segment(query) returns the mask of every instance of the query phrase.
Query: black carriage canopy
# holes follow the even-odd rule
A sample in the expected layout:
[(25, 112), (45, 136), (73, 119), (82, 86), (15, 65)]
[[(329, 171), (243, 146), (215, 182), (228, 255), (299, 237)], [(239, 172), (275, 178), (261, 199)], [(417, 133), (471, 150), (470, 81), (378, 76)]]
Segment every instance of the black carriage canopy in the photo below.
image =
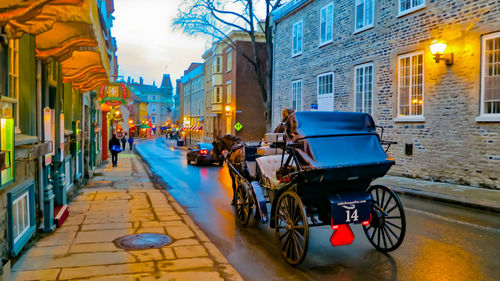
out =
[(307, 164), (308, 168), (315, 169), (341, 168), (358, 166), (370, 166), (374, 168), (364, 171), (343, 171), (349, 174), (357, 174), (365, 172), (367, 176), (373, 178), (383, 176), (394, 163), (393, 159), (388, 157), (380, 143), (376, 130), (375, 124), (371, 116), (365, 113), (349, 112), (297, 112), (289, 116), (287, 123), (287, 134), (289, 139), (293, 142), (297, 142), (302, 144), (300, 148), (296, 149), (298, 155)]

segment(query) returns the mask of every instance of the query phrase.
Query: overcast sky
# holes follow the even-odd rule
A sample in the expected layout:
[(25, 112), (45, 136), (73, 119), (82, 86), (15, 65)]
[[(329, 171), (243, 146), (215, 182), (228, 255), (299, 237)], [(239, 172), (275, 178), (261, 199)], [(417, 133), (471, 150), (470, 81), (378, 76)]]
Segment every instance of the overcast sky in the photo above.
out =
[(117, 38), (118, 52), (119, 75), (124, 76), (125, 81), (129, 75), (138, 82), (141, 75), (145, 83), (150, 84), (155, 80), (158, 86), (164, 73), (170, 73), (175, 88), (175, 79), (179, 78), (191, 62), (203, 62), (201, 56), (207, 45), (204, 39), (190, 37), (180, 32), (173, 32), (171, 25), (172, 18), (177, 14), (177, 6), (183, 0), (115, 0), (114, 24), (112, 35)]

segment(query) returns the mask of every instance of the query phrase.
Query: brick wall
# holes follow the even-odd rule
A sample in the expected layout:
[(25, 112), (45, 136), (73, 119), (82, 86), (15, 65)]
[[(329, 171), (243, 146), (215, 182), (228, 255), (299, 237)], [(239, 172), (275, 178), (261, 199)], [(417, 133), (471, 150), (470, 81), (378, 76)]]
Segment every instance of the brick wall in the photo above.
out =
[[(375, 121), (386, 128), (386, 138), (397, 141), (398, 145), (391, 147), (390, 154), (397, 160), (397, 165), (390, 170), (393, 174), (500, 189), (500, 123), (479, 123), (474, 119), (479, 116), (480, 98), (481, 35), (500, 31), (500, 6), (497, 0), (457, 1), (445, 0), (435, 1), (427, 0), (426, 7), (398, 18), (398, 0), (375, 0), (374, 27), (354, 34), (354, 1), (342, 0), (334, 1), (333, 43), (319, 47), (319, 11), (332, 0), (318, 0), (309, 2), (277, 23), (275, 39), (275, 60), (273, 106), (273, 125), (279, 123), (281, 107), (291, 107), (291, 86), (293, 80), (302, 79), (304, 110), (316, 103), (317, 75), (328, 72), (334, 72), (334, 110), (354, 111), (354, 66), (372, 61), (374, 68), (374, 115)], [(397, 56), (414, 51), (424, 51), (424, 122), (394, 122), (397, 113)], [(448, 51), (454, 53), (456, 63), (447, 67), (443, 62), (435, 63), (429, 49), (430, 41), (440, 37), (448, 42)], [(292, 24), (299, 20), (304, 20), (303, 54), (296, 57), (291, 57)], [(405, 144), (414, 144), (413, 156), (406, 156), (404, 150)]]

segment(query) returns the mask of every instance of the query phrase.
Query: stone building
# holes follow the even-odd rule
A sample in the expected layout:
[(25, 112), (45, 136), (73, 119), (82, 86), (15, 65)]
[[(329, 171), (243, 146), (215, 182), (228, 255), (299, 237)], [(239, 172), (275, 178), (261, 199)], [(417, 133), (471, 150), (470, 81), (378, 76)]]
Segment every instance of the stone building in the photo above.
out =
[[(385, 127), (384, 137), (398, 142), (389, 151), (398, 163), (390, 172), (399, 175), (500, 189), (500, 7), (498, 1), (490, 0), (467, 1), (395, 0), (334, 0), (296, 0), (284, 5), (274, 13), (275, 29), (275, 46), (273, 94), (273, 125), (278, 124), (280, 117), (280, 109), (285, 106), (301, 110), (363, 111), (372, 114), (377, 124)], [(435, 42), (444, 43), (447, 47), (441, 56), (432, 54), (430, 47)]]
[[(224, 41), (218, 41), (208, 50), (204, 53), (205, 65), (205, 122), (206, 128), (204, 134), (205, 141), (211, 142), (215, 137), (230, 134), (238, 136), (245, 141), (259, 141), (265, 135), (264, 105), (254, 68), (242, 54), (252, 57), (253, 53), (249, 35), (243, 32), (233, 31), (227, 36), (233, 44), (229, 45)], [(266, 65), (266, 50), (264, 33), (256, 33), (256, 43), (259, 51), (262, 73), (265, 73)], [(241, 125), (238, 130), (234, 127), (237, 123)]]

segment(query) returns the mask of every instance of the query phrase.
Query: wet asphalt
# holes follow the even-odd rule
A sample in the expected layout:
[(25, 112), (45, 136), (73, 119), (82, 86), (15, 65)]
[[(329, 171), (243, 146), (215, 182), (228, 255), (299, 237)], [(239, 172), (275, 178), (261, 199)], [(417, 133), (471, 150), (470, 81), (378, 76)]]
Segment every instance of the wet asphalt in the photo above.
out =
[(400, 197), (405, 209), (407, 221), (407, 230), (405, 239), (400, 248), (388, 254), (377, 252), (368, 241), (360, 225), (353, 226), (353, 231), (356, 237), (352, 245), (332, 247), (329, 241), (332, 231), (328, 226), (311, 228), (308, 254), (302, 264), (297, 267), (291, 267), (282, 258), (279, 252), (274, 230), (253, 220), (244, 228), (236, 226), (230, 201), (232, 196), (231, 181), (226, 167), (210, 166), (191, 166), (186, 163), (186, 151), (178, 150), (167, 146), (163, 138), (139, 142), (136, 146), (157, 176), (168, 185), (168, 191), (185, 209), (198, 225), (246, 280), (423, 280), (500, 280), (500, 215), (406, 196)]

